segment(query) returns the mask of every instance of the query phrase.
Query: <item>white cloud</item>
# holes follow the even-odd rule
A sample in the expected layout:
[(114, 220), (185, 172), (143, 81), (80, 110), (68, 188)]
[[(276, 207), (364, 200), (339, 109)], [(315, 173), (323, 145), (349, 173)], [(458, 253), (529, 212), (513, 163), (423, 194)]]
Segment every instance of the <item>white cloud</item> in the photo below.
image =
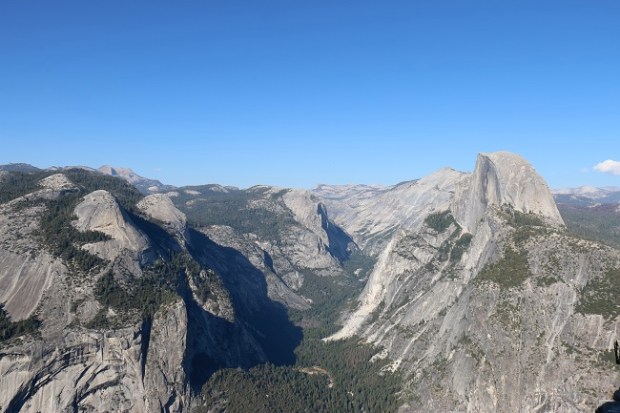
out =
[(607, 173), (615, 175), (620, 175), (620, 162), (618, 161), (608, 159), (594, 166), (595, 170), (600, 172)]

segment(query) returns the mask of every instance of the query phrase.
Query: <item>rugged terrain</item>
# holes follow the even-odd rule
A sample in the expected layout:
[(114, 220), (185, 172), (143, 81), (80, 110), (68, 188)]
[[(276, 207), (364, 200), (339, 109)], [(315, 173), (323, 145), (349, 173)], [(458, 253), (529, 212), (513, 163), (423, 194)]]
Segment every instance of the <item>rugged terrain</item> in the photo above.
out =
[[(512, 153), (480, 154), (472, 175), (445, 169), (421, 180), (382, 189), (376, 196), (367, 197), (368, 188), (344, 189), (348, 196), (336, 199), (337, 188), (320, 187), (314, 192), (328, 202), (344, 204), (334, 208), (334, 219), (361, 244), (376, 248), (378, 260), (355, 309), (344, 317), (343, 328), (327, 340), (337, 340), (356, 335), (385, 350), (377, 357), (390, 357), (392, 369), (403, 371), (407, 377), (403, 392), (403, 412), (423, 412), (433, 410), (480, 412), (584, 412), (593, 410), (618, 381), (618, 371), (610, 360), (609, 351), (618, 332), (620, 307), (617, 297), (620, 266), (620, 255), (616, 249), (594, 242), (582, 240), (568, 232), (546, 185), (525, 160)], [(403, 222), (400, 216), (402, 198), (417, 200), (408, 206), (411, 216)], [(374, 203), (381, 196), (381, 208)]]
[(322, 185), (311, 191), (261, 186), (244, 189), (211, 185), (173, 188), (118, 168), (42, 170), (18, 163), (0, 169), (0, 411), (172, 411), (237, 412), (308, 411), (592, 412), (620, 382), (620, 374), (609, 351), (620, 330), (620, 252), (614, 242), (612, 225), (579, 215), (598, 216), (599, 208), (616, 208), (614, 191), (566, 190), (553, 194), (531, 165), (518, 155), (502, 152), (480, 154), (471, 174), (447, 168), (423, 178), (388, 187), (359, 185), (340, 186)]
[[(203, 384), (214, 371), (226, 367), (248, 367), (266, 362), (289, 363), (294, 359), (293, 351), (301, 339), (301, 331), (288, 320), (286, 307), (308, 309), (312, 304), (294, 291), (303, 281), (302, 271), (311, 271), (330, 277), (343, 271), (340, 260), (355, 245), (346, 240), (334, 242), (328, 216), (306, 192), (278, 190), (279, 198), (264, 208), (291, 220), (284, 234), (275, 233), (279, 242), (224, 225), (193, 226), (167, 195), (157, 194), (145, 196), (124, 181), (89, 170), (64, 168), (59, 171), (4, 171), (1, 179), (0, 220), (0, 301), (3, 305), (0, 356), (0, 407), (3, 412), (126, 411), (188, 411)], [(254, 202), (271, 201), (273, 194), (260, 192)], [(306, 265), (304, 257), (313, 260)]]
[(591, 187), (580, 187), (576, 188), (569, 188), (553, 191), (555, 200), (567, 226), (573, 233), (583, 238), (600, 241), (617, 248), (620, 247), (620, 188), (614, 187), (595, 188)]

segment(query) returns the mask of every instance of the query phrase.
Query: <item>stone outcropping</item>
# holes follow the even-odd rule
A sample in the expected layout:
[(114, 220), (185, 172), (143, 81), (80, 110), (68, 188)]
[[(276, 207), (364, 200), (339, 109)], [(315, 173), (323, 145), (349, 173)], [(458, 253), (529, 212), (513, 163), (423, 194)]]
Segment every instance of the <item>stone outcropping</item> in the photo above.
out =
[[(98, 231), (110, 239), (77, 245), (104, 260), (88, 271), (63, 258), (53, 256), (38, 232), (40, 218), (55, 199), (80, 191), (80, 185), (72, 183), (61, 173), (44, 178), (35, 191), (0, 205), (0, 301), (13, 322), (35, 315), (42, 322), (37, 334), (23, 336), (0, 342), (0, 412), (126, 411), (131, 412), (185, 412), (191, 409), (193, 397), (210, 374), (220, 367), (247, 367), (268, 361), (276, 352), (270, 348), (273, 340), (262, 326), (249, 319), (253, 313), (264, 314), (274, 328), (292, 328), (280, 314), (286, 314), (268, 296), (264, 275), (249, 262), (243, 268), (251, 274), (254, 284), (225, 282), (214, 269), (219, 257), (230, 258), (226, 249), (187, 227), (184, 214), (177, 210), (166, 195), (147, 197), (131, 212), (124, 209), (108, 188), (84, 193), (74, 210), (75, 219), (70, 223), (79, 231)], [(176, 290), (169, 290), (155, 313), (142, 314), (130, 304), (127, 310), (96, 298), (97, 282), (109, 273), (122, 288), (130, 290), (144, 277), (174, 277)], [(237, 277), (242, 281), (247, 274), (236, 273), (225, 263), (220, 263), (228, 278)], [(157, 273), (165, 262), (174, 270), (172, 274)], [(245, 258), (239, 253), (233, 261), (239, 263)], [(91, 173), (89, 185), (97, 178)], [(251, 304), (242, 301), (251, 296)]]
[[(377, 195), (386, 206), (377, 209), (366, 188), (360, 197), (339, 199), (331, 192), (328, 202), (343, 202), (336, 220), (379, 258), (355, 309), (344, 317), (342, 330), (327, 339), (332, 341), (356, 335), (384, 350), (376, 356), (391, 358), (391, 369), (400, 371), (407, 377), (403, 392), (402, 412), (453, 411), (474, 412), (591, 412), (608, 385), (619, 379), (611, 367), (597, 361), (611, 345), (620, 325), (618, 320), (587, 312), (579, 306), (584, 288), (620, 267), (620, 253), (614, 249), (575, 238), (564, 230), (563, 222), (547, 186), (530, 165), (518, 155), (503, 153), (480, 154), (473, 174), (463, 174), (444, 170), (430, 176), (438, 184), (424, 191), (416, 187), (425, 180), (407, 183), (412, 204), (406, 208), (416, 215), (393, 218), (397, 214), (388, 207), (400, 203), (402, 185), (380, 190)], [(445, 212), (452, 220), (436, 226), (426, 220), (430, 212)], [(387, 236), (378, 244), (371, 229), (378, 226)]]
[(169, 230), (173, 233), (183, 237), (187, 227), (187, 220), (185, 214), (176, 208), (168, 195), (164, 194), (155, 194), (144, 197), (137, 205), (137, 208), (148, 217), (161, 223)]
[(116, 200), (110, 193), (104, 190), (97, 190), (85, 196), (83, 201), (75, 207), (75, 214), (77, 218), (74, 225), (79, 231), (97, 231), (107, 235), (112, 239), (83, 246), (89, 251), (96, 254), (105, 259), (112, 261), (125, 251), (137, 254), (142, 253), (149, 245), (146, 235), (135, 226), (125, 212), (121, 209)]
[(560, 226), (564, 224), (551, 193), (545, 181), (541, 178), (527, 161), (518, 155), (506, 152), (479, 154), (474, 172), (458, 186), (452, 205), (452, 209), (457, 220), (460, 224), (474, 232), (480, 220), (484, 218), (487, 209), (504, 205), (510, 205), (514, 210), (525, 213), (533, 213), (542, 217), (551, 225)]

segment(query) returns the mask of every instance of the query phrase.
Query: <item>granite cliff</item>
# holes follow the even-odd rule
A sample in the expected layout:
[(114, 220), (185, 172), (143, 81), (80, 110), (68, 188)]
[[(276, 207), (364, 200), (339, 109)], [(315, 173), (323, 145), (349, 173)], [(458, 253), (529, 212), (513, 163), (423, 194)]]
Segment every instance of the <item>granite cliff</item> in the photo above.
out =
[[(225, 225), (192, 226), (167, 194), (142, 195), (124, 181), (82, 169), (63, 168), (60, 174), (49, 171), (3, 172), (0, 212), (0, 302), (11, 326), (37, 326), (23, 334), (4, 334), (0, 347), (0, 409), (5, 412), (126, 411), (188, 411), (205, 380), (216, 370), (225, 367), (248, 367), (264, 362), (289, 363), (302, 332), (287, 319), (286, 307), (305, 309), (312, 305), (293, 291), (303, 278), (299, 271), (310, 269), (330, 277), (341, 271), (338, 254), (331, 252), (329, 218), (306, 192), (260, 189), (253, 202), (257, 208), (275, 208), (291, 220), (286, 242), (276, 243)], [(341, 254), (346, 254), (346, 246), (333, 247)], [(305, 265), (305, 258), (317, 258)], [(277, 201), (269, 203), (275, 193)]]
[[(347, 384), (327, 382), (339, 376), (325, 369), (313, 355), (357, 360), (356, 372), (374, 376), (363, 378), (369, 391), (384, 378), (399, 378), (398, 398), (385, 404), (406, 412), (450, 411), (469, 412), (591, 412), (620, 381), (610, 349), (620, 330), (620, 252), (613, 242), (600, 243), (594, 235), (585, 239), (574, 231), (578, 216), (565, 221), (546, 184), (527, 161), (511, 152), (480, 153), (472, 173), (445, 168), (429, 176), (392, 186), (322, 185), (312, 191), (260, 186), (244, 189), (212, 185), (175, 188), (158, 185), (158, 193), (145, 196), (130, 184), (131, 173), (65, 168), (44, 171), (21, 164), (0, 169), (0, 409), (5, 412), (127, 411), (134, 412), (160, 411), (181, 412), (227, 406), (226, 397), (216, 392), (199, 398), (202, 385), (216, 372), (228, 368), (261, 366), (268, 362), (287, 368), (257, 370), (302, 383), (307, 372), (325, 375), (324, 401), (350, 407)], [(557, 193), (574, 204), (594, 191)], [(298, 349), (314, 365), (295, 366)], [(361, 362), (381, 367), (365, 369), (355, 356), (369, 355)], [(240, 378), (233, 369), (218, 377)], [(311, 338), (303, 342), (302, 325)]]
[[(407, 377), (403, 392), (402, 412), (451, 411), (476, 412), (591, 412), (618, 377), (618, 373), (601, 355), (607, 353), (619, 328), (617, 297), (613, 293), (620, 267), (620, 255), (617, 250), (598, 243), (580, 239), (566, 231), (562, 218), (545, 183), (524, 159), (511, 153), (479, 154), (474, 173), (465, 174), (446, 169), (418, 181), (378, 190), (377, 196), (368, 197), (366, 187), (358, 193), (347, 188), (347, 196), (340, 198), (320, 187), (314, 192), (328, 202), (345, 204), (335, 208), (335, 221), (378, 256), (378, 260), (355, 309), (343, 317), (343, 328), (326, 340), (338, 340), (356, 335), (384, 350), (376, 356), (392, 359), (391, 369), (404, 372)], [(403, 209), (399, 203), (407, 198), (413, 201)], [(377, 197), (381, 198), (382, 208), (375, 204)]]

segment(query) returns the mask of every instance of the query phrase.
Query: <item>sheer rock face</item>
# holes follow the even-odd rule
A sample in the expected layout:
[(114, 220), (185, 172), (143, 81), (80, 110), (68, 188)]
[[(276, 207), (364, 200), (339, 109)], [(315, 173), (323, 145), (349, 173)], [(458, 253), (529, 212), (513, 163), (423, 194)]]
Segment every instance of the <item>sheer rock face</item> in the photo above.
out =
[[(379, 258), (355, 309), (343, 318), (343, 328), (329, 339), (335, 340), (356, 335), (384, 349), (377, 357), (389, 356), (393, 361), (391, 368), (403, 372), (408, 382), (404, 391), (402, 412), (452, 411), (475, 412), (591, 412), (599, 401), (591, 395), (603, 394), (618, 378), (610, 366), (599, 362), (599, 356), (611, 346), (620, 321), (577, 311), (582, 287), (620, 266), (620, 254), (617, 250), (577, 239), (564, 232), (562, 220), (545, 183), (522, 158), (508, 153), (480, 154), (474, 173), (448, 179), (454, 171), (444, 170), (429, 177), (438, 184), (425, 191), (415, 187), (425, 179), (406, 184), (412, 204), (406, 207), (416, 216), (393, 218), (397, 213), (386, 214), (388, 207), (369, 207), (376, 202), (365, 193), (353, 200), (339, 199), (341, 213), (336, 220)], [(506, 258), (507, 248), (522, 255), (506, 263), (508, 269), (523, 264), (515, 282), (509, 274), (499, 281), (483, 281), (483, 268)], [(506, 211), (533, 212), (546, 226), (525, 226), (508, 221)], [(455, 220), (446, 228), (430, 228), (424, 221), (430, 212), (451, 211)], [(402, 195), (395, 195), (402, 185), (375, 192), (384, 205), (399, 205)], [(377, 243), (373, 234), (394, 226), (382, 243)], [(338, 198), (331, 192), (328, 205)]]
[[(238, 227), (225, 216), (220, 218), (226, 225), (210, 224), (201, 226), (200, 231), (220, 245), (234, 248), (243, 254), (249, 261), (263, 272), (268, 284), (269, 297), (290, 307), (301, 309), (308, 307), (308, 302), (295, 293), (303, 284), (306, 272), (321, 276), (337, 276), (343, 273), (342, 264), (357, 247), (349, 235), (332, 222), (324, 205), (308, 191), (265, 186), (257, 186), (244, 190), (229, 188), (224, 190), (216, 189), (214, 185), (206, 185), (197, 190), (180, 190), (191, 199), (174, 197), (173, 202), (189, 216), (197, 203), (206, 202), (208, 207), (209, 197), (213, 197), (215, 193), (220, 202), (233, 201), (237, 208), (260, 217), (268, 216), (271, 223), (267, 224), (258, 219)], [(219, 217), (210, 217), (212, 221)]]
[[(173, 301), (163, 305), (149, 318), (142, 319), (139, 310), (130, 310), (120, 318), (115, 318), (119, 310), (113, 307), (108, 308), (96, 299), (94, 291), (98, 279), (110, 270), (126, 284), (141, 277), (151, 261), (144, 260), (145, 251), (162, 249), (175, 242), (162, 229), (156, 231), (157, 239), (144, 232), (109, 192), (101, 190), (87, 194), (75, 209), (76, 220), (72, 222), (79, 231), (100, 231), (110, 236), (110, 240), (89, 244), (84, 247), (106, 260), (104, 264), (85, 273), (49, 253), (37, 232), (40, 219), (47, 207), (46, 198), (33, 193), (0, 205), (0, 300), (13, 321), (34, 315), (42, 321), (39, 335), (19, 337), (0, 343), (0, 412), (64, 412), (71, 411), (190, 412), (193, 384), (199, 387), (203, 369), (210, 371), (223, 366), (249, 366), (267, 359), (254, 329), (248, 330), (248, 321), (235, 317), (230, 293), (217, 274), (202, 265), (196, 280), (186, 273), (184, 286)], [(184, 218), (162, 200), (144, 208), (170, 229), (179, 228)], [(60, 175), (41, 183), (42, 190), (52, 190), (61, 196), (74, 189)], [(202, 245), (193, 245), (191, 253), (184, 245), (177, 245), (175, 252), (196, 256), (212, 250)], [(117, 322), (94, 327), (89, 324), (99, 312)], [(269, 302), (266, 294), (260, 299), (260, 291), (247, 291), (259, 303)], [(151, 222), (145, 227), (153, 229), (158, 223)], [(165, 220), (168, 215), (176, 219)]]
[(14, 320), (21, 320), (29, 317), (36, 308), (40, 301), (44, 292), (48, 289), (57, 274), (63, 269), (59, 262), (47, 253), (36, 253), (32, 255), (19, 254), (4, 250), (0, 250), (0, 302), (4, 304), (6, 309)]
[(357, 244), (375, 254), (379, 253), (398, 229), (416, 231), (420, 229), (426, 216), (433, 212), (445, 210), (449, 208), (458, 184), (467, 179), (468, 175), (449, 168), (445, 168), (419, 180), (406, 182), (387, 188), (365, 186), (343, 187), (344, 195), (339, 193), (339, 187), (319, 186), (314, 192), (326, 205), (334, 221), (352, 235)]
[[(268, 192), (278, 194), (275, 199), (292, 213), (296, 224), (288, 227), (281, 235), (283, 242), (277, 243), (265, 241), (264, 244), (271, 255), (285, 258), (293, 268), (305, 268), (322, 275), (335, 275), (341, 272), (339, 258), (330, 250), (330, 243), (335, 244), (341, 243), (348, 244), (348, 240), (330, 239), (328, 231), (329, 221), (327, 217), (322, 214), (320, 203), (308, 191), (300, 190), (280, 190), (273, 188)], [(291, 279), (295, 278), (285, 275), (283, 279)]]
[[(237, 251), (247, 258), (247, 265), (261, 272), (266, 282), (267, 291), (269, 298), (290, 308), (301, 309), (308, 309), (309, 305), (307, 301), (296, 293), (278, 274), (275, 266), (277, 265), (268, 253), (260, 247), (258, 243), (250, 237), (240, 234), (230, 227), (224, 226), (211, 226), (202, 230), (210, 239), (219, 245)], [(245, 276), (241, 281), (250, 285), (246, 289), (250, 294), (243, 302), (250, 302), (254, 301), (251, 295), (255, 289), (260, 288), (260, 284), (254, 285), (250, 277)], [(244, 271), (241, 267), (238, 272), (242, 274), (247, 274), (252, 272), (252, 268), (246, 268)], [(225, 263), (225, 259), (220, 260)]]
[(190, 401), (183, 368), (187, 327), (186, 309), (181, 300), (157, 312), (151, 329), (140, 324), (127, 328), (110, 331), (76, 330), (67, 331), (54, 347), (42, 342), (31, 342), (19, 347), (14, 347), (0, 358), (0, 404), (6, 412), (65, 412), (77, 405), (81, 411), (97, 412), (102, 411), (130, 411), (134, 412), (187, 411)]
[(548, 186), (527, 161), (518, 155), (506, 152), (479, 154), (474, 172), (471, 176), (458, 187), (453, 204), (453, 210), (458, 222), (473, 232), (489, 207), (506, 205), (510, 205), (514, 210), (525, 213), (533, 213), (545, 218), (549, 224), (560, 226), (564, 224)]
[(153, 412), (162, 411), (181, 411), (188, 410), (189, 406), (187, 379), (184, 369), (186, 365), (185, 354), (187, 347), (187, 330), (188, 326), (187, 311), (181, 300), (168, 306), (155, 317), (152, 326), (148, 354), (146, 354), (146, 365), (144, 379), (146, 398), (146, 409)]
[(84, 245), (86, 250), (108, 260), (113, 260), (125, 251), (138, 255), (148, 248), (149, 244), (148, 239), (144, 233), (134, 226), (133, 222), (119, 206), (115, 198), (108, 192), (104, 190), (97, 190), (85, 196), (83, 201), (75, 207), (75, 213), (77, 220), (74, 224), (79, 231), (96, 231), (101, 232), (109, 236), (111, 240)]
[(19, 207), (19, 199), (0, 206), (0, 301), (11, 316), (14, 321), (28, 318), (37, 307), (44, 293), (52, 284), (57, 276), (64, 270), (64, 266), (50, 254), (38, 248), (38, 243), (32, 239), (38, 226), (37, 221), (42, 208), (34, 206)]

